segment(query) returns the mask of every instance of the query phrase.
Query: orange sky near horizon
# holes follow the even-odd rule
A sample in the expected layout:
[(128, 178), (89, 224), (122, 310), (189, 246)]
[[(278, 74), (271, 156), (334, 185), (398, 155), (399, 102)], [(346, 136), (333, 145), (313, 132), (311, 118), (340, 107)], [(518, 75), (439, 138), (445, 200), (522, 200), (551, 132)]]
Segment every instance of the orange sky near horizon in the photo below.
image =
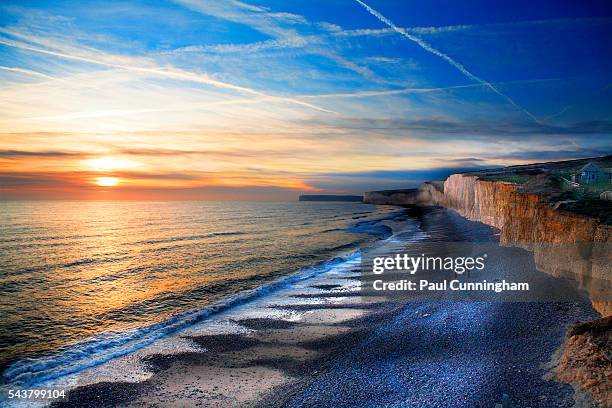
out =
[[(437, 142), (416, 139), (390, 140), (380, 137), (355, 143), (341, 131), (338, 137), (319, 140), (315, 131), (311, 134), (305, 129), (288, 129), (250, 134), (242, 131), (206, 131), (194, 129), (180, 131), (134, 130), (142, 121), (126, 124), (124, 129), (98, 133), (99, 122), (92, 123), (93, 129), (87, 129), (89, 120), (72, 120), (60, 122), (68, 128), (77, 125), (82, 131), (22, 132), (3, 133), (0, 143), (0, 172), (5, 182), (0, 191), (5, 198), (48, 199), (66, 198), (71, 199), (233, 199), (264, 200), (295, 199), (299, 193), (320, 192), (357, 193), (362, 191), (343, 187), (341, 183), (331, 187), (319, 186), (337, 175), (383, 170), (436, 168), (441, 165), (438, 157), (420, 154), (423, 150), (430, 150)], [(454, 150), (457, 146), (440, 144), (438, 151)], [(265, 125), (265, 120), (253, 121), (253, 127)], [(408, 154), (388, 154), (395, 148)]]

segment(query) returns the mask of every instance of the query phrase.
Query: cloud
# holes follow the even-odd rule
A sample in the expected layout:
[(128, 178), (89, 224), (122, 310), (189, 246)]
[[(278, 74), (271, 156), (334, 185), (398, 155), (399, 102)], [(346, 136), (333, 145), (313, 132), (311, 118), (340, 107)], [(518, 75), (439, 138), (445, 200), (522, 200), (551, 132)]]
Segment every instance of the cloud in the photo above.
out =
[(363, 172), (341, 173), (332, 173), (322, 174), (322, 176), (353, 178), (374, 178), (379, 179), (402, 180), (416, 179), (431, 180), (437, 180), (445, 178), (451, 174), (468, 172), (480, 170), (484, 168), (490, 168), (490, 166), (471, 166), (469, 167), (444, 167), (419, 170), (378, 170)]
[(357, 29), (345, 30), (334, 33), (335, 36), (340, 37), (351, 37), (372, 36), (379, 36), (390, 35), (396, 33), (394, 29), (388, 28), (383, 29)]
[[(430, 35), (451, 33), (472, 30), (504, 28), (510, 27), (513, 28), (525, 28), (533, 26), (554, 26), (565, 25), (573, 27), (577, 24), (590, 24), (594, 25), (601, 24), (608, 24), (612, 22), (612, 18), (608, 17), (586, 17), (584, 18), (565, 18), (538, 20), (515, 21), (509, 22), (482, 24), (469, 24), (436, 26), (397, 27), (402, 31), (415, 34), (426, 35)], [(333, 32), (333, 35), (339, 37), (359, 37), (366, 36), (377, 37), (391, 35), (398, 32), (392, 28), (384, 28), (382, 29), (352, 29)]]
[(496, 158), (508, 160), (533, 161), (565, 160), (589, 157), (598, 157), (607, 156), (612, 154), (612, 144), (607, 148), (579, 148), (568, 150), (540, 150), (516, 151), (505, 154), (496, 155)]
[[(603, 135), (612, 133), (612, 121), (604, 120), (599, 120), (573, 123), (565, 126), (559, 126), (543, 124), (534, 124), (522, 122), (506, 122), (475, 120), (466, 121), (462, 120), (453, 120), (441, 118), (406, 119), (400, 118), (351, 118), (343, 121), (339, 119), (333, 122), (314, 120), (311, 124), (315, 126), (352, 130), (406, 131), (407, 130), (424, 132), (430, 135), (448, 136), (449, 140), (457, 135), (461, 138), (486, 137), (494, 136), (499, 137), (531, 137), (536, 135), (543, 136), (574, 135)], [(402, 132), (398, 137), (406, 137)]]
[(12, 150), (0, 150), (0, 158), (7, 158), (30, 157), (81, 157), (84, 155), (82, 153), (59, 151), (34, 151)]
[(191, 53), (256, 53), (269, 50), (275, 50), (293, 48), (304, 48), (308, 43), (303, 37), (291, 37), (291, 38), (279, 39), (273, 39), (255, 42), (239, 44), (230, 43), (230, 44), (196, 45), (193, 45), (179, 48), (169, 51), (162, 52), (162, 54)]
[(375, 78), (375, 74), (367, 67), (360, 66), (345, 58), (333, 52), (328, 51), (324, 49), (316, 49), (315, 52), (319, 55), (326, 57), (331, 60), (335, 62), (339, 65), (354, 72), (358, 73), (367, 78), (373, 79), (378, 82), (383, 82)]
[(2, 171), (0, 174), (0, 184), (3, 189), (18, 189), (23, 187), (41, 189), (64, 188), (70, 186), (77, 186), (82, 184), (77, 176), (71, 172), (20, 172)]
[(342, 30), (340, 26), (326, 22), (311, 23), (303, 16), (291, 13), (272, 12), (267, 8), (248, 4), (233, 0), (221, 2), (212, 2), (196, 0), (177, 0), (177, 2), (193, 10), (237, 23), (244, 24), (272, 37), (273, 39), (253, 43), (239, 44), (220, 44), (205, 46), (192, 45), (178, 50), (209, 52), (247, 52), (252, 53), (267, 50), (275, 50), (297, 48), (305, 49), (305, 52), (322, 56), (335, 62), (342, 67), (350, 70), (361, 75), (365, 78), (379, 82), (386, 82), (376, 77), (369, 68), (361, 66), (351, 61), (333, 49), (325, 39), (326, 35), (302, 35), (295, 28), (295, 24), (321, 29), (326, 33), (336, 33)]
[(293, 13), (275, 12), (271, 12), (268, 8), (252, 5), (235, 0), (221, 1), (179, 0), (175, 2), (195, 11), (237, 23), (244, 24), (254, 28), (259, 31), (278, 39), (299, 38), (299, 34), (295, 31), (293, 26), (297, 24), (307, 24), (306, 19), (302, 16)]
[(486, 168), (492, 168), (493, 166), (470, 165), (466, 166), (441, 167), (421, 170), (375, 170), (359, 172), (347, 172), (319, 174), (308, 178), (310, 184), (312, 184), (328, 192), (351, 193), (361, 194), (365, 191), (404, 188), (414, 188), (425, 181), (440, 180), (444, 180), (451, 174), (465, 172), (470, 172), (482, 170)]
[(174, 79), (201, 83), (240, 92), (252, 94), (258, 94), (258, 92), (252, 89), (218, 81), (210, 78), (203, 74), (199, 74), (172, 68), (159, 68), (152, 65), (148, 66), (143, 66), (129, 65), (123, 62), (118, 62), (113, 58), (101, 53), (92, 54), (91, 52), (80, 54), (72, 54), (40, 48), (21, 42), (5, 39), (0, 39), (0, 44), (11, 47), (27, 51), (44, 54), (56, 57), (74, 60), (97, 65), (101, 65), (140, 73), (157, 75)]
[(460, 157), (458, 158), (442, 158), (437, 160), (445, 165), (452, 166), (456, 168), (478, 168), (485, 167), (483, 168), (499, 167), (495, 165), (492, 165), (489, 160), (483, 158), (471, 157)]
[(332, 33), (338, 33), (342, 31), (342, 27), (340, 25), (322, 21), (323, 22), (318, 22), (317, 25), (325, 31)]
[(126, 149), (121, 149), (117, 152), (119, 153), (128, 155), (141, 156), (182, 156), (194, 154), (203, 154), (208, 152), (193, 150), (167, 149), (161, 148), (124, 148)]
[(367, 57), (366, 59), (369, 61), (378, 62), (383, 63), (396, 64), (402, 61), (402, 60), (403, 59), (399, 58), (379, 57), (381, 56), (377, 57)]
[[(232, 148), (217, 150), (181, 150), (153, 148), (132, 148), (116, 150), (115, 153), (124, 155), (158, 157), (171, 157), (184, 158), (188, 156), (199, 157), (206, 157), (211, 159), (222, 160), (251, 159), (262, 159), (271, 160), (272, 158), (287, 154), (286, 149), (279, 147), (275, 149), (261, 146), (252, 149), (244, 148)], [(249, 171), (256, 172), (263, 172), (263, 169), (250, 168)]]
[(612, 22), (612, 18), (608, 17), (586, 17), (582, 18), (556, 18), (506, 22), (496, 23), (474, 24), (451, 25), (443, 26), (416, 27), (402, 28), (407, 31), (419, 34), (433, 34), (450, 33), (469, 30), (480, 29), (505, 28), (509, 27), (519, 29), (536, 26), (555, 26), (566, 25), (569, 27), (574, 27), (578, 24), (607, 24)]
[(449, 26), (441, 26), (419, 27), (414, 27), (406, 29), (404, 28), (403, 30), (418, 34), (432, 34), (447, 33), (451, 32), (462, 31), (473, 27), (475, 26), (469, 25), (451, 25)]
[(203, 177), (197, 174), (179, 173), (166, 173), (144, 172), (115, 172), (114, 175), (130, 179), (161, 180), (172, 180), (183, 181), (188, 180), (192, 181), (199, 180)]

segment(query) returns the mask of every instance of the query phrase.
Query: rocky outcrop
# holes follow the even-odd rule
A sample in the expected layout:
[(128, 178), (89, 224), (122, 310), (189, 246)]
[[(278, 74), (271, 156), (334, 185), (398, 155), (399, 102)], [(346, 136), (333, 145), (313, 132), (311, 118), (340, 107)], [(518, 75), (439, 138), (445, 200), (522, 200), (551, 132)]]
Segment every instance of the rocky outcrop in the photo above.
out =
[(389, 190), (365, 192), (363, 201), (364, 203), (382, 205), (391, 205), (404, 206), (421, 204), (416, 200), (417, 194), (417, 189), (402, 189), (398, 190)]
[(609, 354), (612, 341), (612, 316), (602, 319), (576, 325), (569, 330), (567, 340), (562, 350), (562, 354), (556, 369), (557, 378), (563, 382), (578, 385), (589, 392), (595, 401), (603, 407), (612, 407), (612, 368), (612, 361)]
[(417, 202), (422, 203), (426, 203), (429, 205), (443, 205), (445, 201), (445, 195), (444, 193), (445, 183), (437, 181), (427, 182), (423, 183), (417, 188), (416, 197)]

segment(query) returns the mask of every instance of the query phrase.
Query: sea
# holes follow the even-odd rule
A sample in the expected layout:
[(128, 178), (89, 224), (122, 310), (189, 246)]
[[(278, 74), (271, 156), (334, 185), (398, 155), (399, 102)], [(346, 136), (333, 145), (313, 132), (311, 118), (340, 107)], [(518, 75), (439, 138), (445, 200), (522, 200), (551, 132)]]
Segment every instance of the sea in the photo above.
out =
[(6, 201), (0, 203), (0, 366), (3, 386), (34, 386), (99, 365), (133, 352), (222, 313), (305, 279), (358, 260), (360, 248), (391, 237), (395, 228), (414, 222), (402, 209), (346, 202), (214, 202), (204, 201), (170, 202), (72, 201)]

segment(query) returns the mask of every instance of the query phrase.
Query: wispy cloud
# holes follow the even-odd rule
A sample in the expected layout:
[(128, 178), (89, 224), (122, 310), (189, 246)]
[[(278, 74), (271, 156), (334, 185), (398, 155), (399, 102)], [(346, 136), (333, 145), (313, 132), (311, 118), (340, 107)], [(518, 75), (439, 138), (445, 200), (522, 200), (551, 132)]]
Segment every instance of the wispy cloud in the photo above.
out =
[(181, 0), (176, 0), (177, 3), (195, 11), (226, 20), (250, 26), (261, 32), (269, 35), (285, 44), (292, 44), (305, 42), (301, 35), (295, 30), (294, 25), (307, 24), (307, 20), (302, 16), (296, 14), (283, 12), (273, 12), (265, 7), (257, 6), (234, 0), (223, 1)]
[(264, 97), (272, 101), (276, 101), (292, 103), (327, 113), (335, 113), (334, 111), (301, 101), (287, 97), (268, 95), (266, 93), (250, 88), (236, 85), (214, 79), (205, 74), (192, 72), (172, 67), (160, 67), (156, 66), (150, 62), (144, 66), (135, 65), (119, 62), (115, 62), (115, 59), (102, 53), (93, 56), (91, 52), (84, 54), (70, 54), (65, 52), (55, 51), (34, 46), (22, 42), (6, 39), (0, 39), (0, 44), (7, 46), (16, 48), (27, 51), (93, 64), (149, 75), (154, 75), (176, 80), (185, 81), (208, 85), (233, 91)]
[[(224, 2), (210, 2), (198, 0), (178, 0), (177, 2), (189, 8), (202, 13), (246, 25), (273, 37), (273, 39), (245, 44), (220, 44), (205, 46), (192, 45), (172, 51), (185, 52), (247, 52), (251, 53), (272, 50), (295, 49), (299, 48), (304, 49), (306, 53), (316, 54), (332, 60), (340, 66), (359, 74), (368, 79), (378, 82), (384, 82), (379, 78), (367, 67), (361, 66), (338, 53), (326, 40), (326, 34), (341, 32), (341, 27), (327, 22), (311, 22), (304, 17), (293, 13), (287, 13), (271, 12), (268, 8), (256, 6), (233, 0)], [(322, 28), (325, 34), (313, 35), (303, 35), (296, 30), (295, 25), (307, 26), (311, 28)]]
[(402, 60), (401, 58), (397, 58), (383, 57), (378, 56), (376, 57), (367, 57), (367, 60), (370, 61), (384, 63), (395, 64), (401, 62)]
[[(498, 23), (468, 24), (464, 24), (437, 26), (426, 26), (398, 27), (400, 30), (414, 34), (429, 35), (453, 33), (471, 30), (522, 28), (527, 28), (535, 26), (574, 26), (578, 24), (607, 25), (612, 21), (611, 17), (586, 17), (584, 18), (559, 18), (532, 20), (504, 22)], [(390, 28), (384, 28), (380, 29), (354, 29), (340, 30), (333, 32), (333, 35), (339, 37), (385, 36), (397, 33), (396, 29)]]
[(239, 44), (232, 43), (228, 44), (197, 45), (193, 45), (182, 47), (169, 51), (162, 52), (162, 54), (193, 53), (257, 53), (263, 51), (296, 48), (302, 48), (309, 43), (302, 37), (290, 37), (292, 38), (278, 39), (273, 39), (262, 41)]
[(561, 135), (603, 135), (612, 133), (612, 121), (605, 120), (599, 121), (577, 122), (562, 126), (516, 122), (477, 121), (473, 120), (466, 121), (452, 120), (444, 118), (410, 119), (400, 118), (348, 118), (332, 122), (324, 121), (317, 121), (312, 124), (332, 128), (367, 131), (372, 130), (388, 132), (395, 135), (399, 138), (406, 136), (402, 131), (410, 131), (423, 132), (421, 136), (417, 133), (413, 133), (412, 137), (429, 137), (435, 134), (439, 140), (441, 138), (454, 139), (458, 138), (480, 140), (496, 136), (508, 140), (514, 138), (532, 138), (537, 135), (542, 140), (547, 137), (555, 138)]
[(81, 157), (84, 155), (81, 153), (70, 152), (62, 151), (35, 151), (13, 150), (0, 150), (0, 158), (8, 158), (31, 157)]
[(607, 149), (603, 148), (587, 148), (566, 149), (562, 148), (556, 150), (548, 149), (526, 150), (518, 150), (503, 154), (496, 155), (496, 158), (507, 160), (532, 161), (564, 160), (591, 157), (599, 157), (608, 155), (612, 155), (612, 147)]

